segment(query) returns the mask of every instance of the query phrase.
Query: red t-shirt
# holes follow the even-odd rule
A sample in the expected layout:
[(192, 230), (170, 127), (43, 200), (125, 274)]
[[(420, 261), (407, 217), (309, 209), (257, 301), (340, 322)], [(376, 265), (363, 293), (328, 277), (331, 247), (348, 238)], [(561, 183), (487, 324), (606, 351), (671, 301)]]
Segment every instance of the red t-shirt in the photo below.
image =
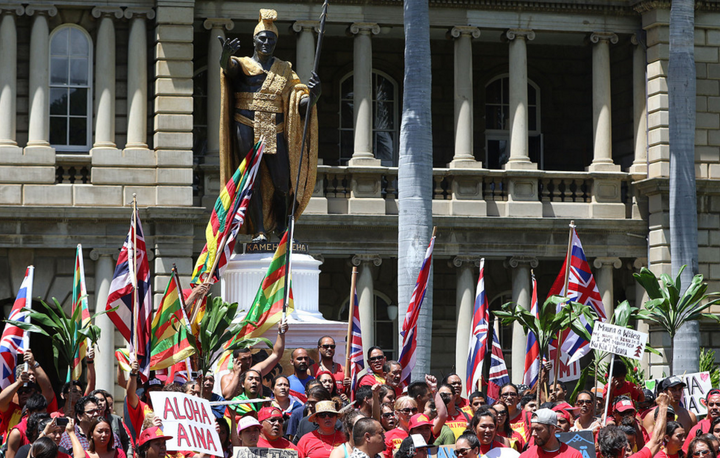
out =
[(359, 386), (373, 386), (377, 384), (384, 384), (386, 379), (373, 373), (369, 373), (362, 377), (358, 385)]
[(524, 448), (526, 442), (523, 436), (513, 430), (511, 436), (509, 437), (502, 431), (498, 431), (497, 434), (498, 436), (506, 438), (510, 441), (512, 447), (519, 452)]
[(700, 430), (703, 432), (700, 434), (706, 434), (710, 431), (710, 427), (713, 420), (706, 418), (697, 423), (690, 431), (687, 435), (684, 443), (682, 449), (686, 455), (688, 450), (690, 442), (697, 437), (697, 431)]
[(652, 458), (652, 454), (650, 449), (647, 447), (643, 447), (641, 450), (636, 453), (631, 455), (629, 458)]
[(273, 441), (268, 440), (261, 435), (259, 439), (256, 447), (264, 448), (285, 449), (298, 450), (298, 448), (291, 442), (286, 439), (281, 437)]
[[(612, 402), (615, 397), (622, 395), (626, 395), (630, 397), (634, 403), (637, 403), (639, 398), (642, 394), (641, 389), (636, 385), (628, 381), (624, 381), (618, 388), (612, 390), (610, 401)], [(607, 393), (608, 387), (608, 383), (604, 387), (605, 392)], [(610, 407), (612, 408), (612, 404)]]
[(346, 441), (345, 434), (341, 431), (337, 431), (332, 435), (327, 436), (320, 434), (317, 430), (303, 436), (297, 444), (297, 448), (300, 458), (328, 458), (333, 449)]
[(480, 455), (485, 455), (490, 451), (495, 448), (506, 448), (505, 446), (502, 442), (495, 440), (494, 440), (489, 444), (480, 444)]
[(557, 451), (549, 452), (538, 446), (537, 445), (533, 446), (521, 454), (519, 458), (583, 458), (582, 454), (577, 450), (561, 442), (560, 448)]
[(385, 441), (386, 449), (382, 453), (383, 458), (392, 458), (394, 454), (394, 451), (398, 449), (403, 440), (409, 436), (408, 432), (400, 428), (395, 428), (385, 433)]
[[(343, 382), (344, 380), (344, 367), (338, 363), (334, 364), (336, 371), (332, 374), (336, 385), (336, 389), (338, 393), (344, 393), (345, 389)], [(317, 363), (316, 363), (311, 366), (311, 372), (313, 377), (317, 378), (317, 373), (322, 371)]]
[(456, 414), (451, 416), (449, 411), (445, 424), (451, 429), (455, 436), (456, 440), (464, 432), (467, 427), (469, 423), (469, 416), (464, 412), (458, 410)]
[(147, 404), (140, 400), (138, 400), (138, 404), (136, 408), (133, 409), (130, 405), (130, 403), (126, 401), (128, 410), (129, 418), (131, 425), (134, 430), (137, 440), (142, 430), (142, 426), (146, 415), (153, 412), (151, 408)]
[(10, 430), (14, 427), (21, 421), (21, 417), (22, 411), (18, 404), (11, 402), (7, 410), (3, 412), (0, 412), (0, 424), (2, 441), (3, 443), (7, 440), (7, 436)]
[(664, 448), (660, 448), (662, 449), (655, 455), (655, 458), (678, 458), (678, 453), (672, 454), (673, 455), (668, 455), (666, 450)]

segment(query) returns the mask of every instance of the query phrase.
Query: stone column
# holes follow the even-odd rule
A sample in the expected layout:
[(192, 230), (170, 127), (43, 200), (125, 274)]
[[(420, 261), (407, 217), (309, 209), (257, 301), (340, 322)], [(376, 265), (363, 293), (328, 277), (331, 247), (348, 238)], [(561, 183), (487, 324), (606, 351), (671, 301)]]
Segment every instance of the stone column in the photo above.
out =
[(474, 129), (473, 115), (474, 111), (473, 97), (472, 46), (472, 39), (480, 37), (480, 31), (477, 27), (463, 26), (456, 26), (449, 31), (448, 36), (454, 38), (454, 111), (455, 147), (453, 160), (448, 164), (448, 168), (482, 168), (482, 163), (475, 160), (473, 143)]
[(49, 31), (48, 18), (57, 15), (57, 7), (44, 5), (28, 5), (25, 11), (28, 16), (36, 15), (31, 28), (30, 47), (29, 90), (29, 122), (27, 147), (49, 147)]
[(298, 34), (297, 40), (296, 63), (296, 72), (303, 83), (307, 83), (310, 79), (313, 68), (315, 57), (315, 43), (314, 34), (318, 29), (319, 25), (319, 21), (296, 21), (291, 28)]
[(222, 51), (222, 47), (219, 42), (218, 37), (225, 39), (225, 30), (232, 30), (234, 26), (233, 20), (226, 18), (208, 18), (204, 23), (204, 28), (210, 30), (208, 44), (208, 65), (207, 76), (208, 80), (207, 95), (207, 157), (217, 161), (218, 159), (220, 141), (219, 137), (220, 117), (220, 106), (221, 96), (220, 75), (221, 69), (219, 63)]
[(598, 257), (593, 262), (593, 266), (597, 269), (595, 277), (597, 287), (602, 299), (608, 319), (613, 315), (614, 309), (613, 284), (613, 269), (619, 269), (622, 264), (619, 258), (615, 257)]
[(508, 163), (504, 165), (504, 169), (537, 169), (537, 164), (531, 162), (529, 156), (528, 125), (527, 60), (527, 42), (535, 38), (535, 31), (524, 29), (510, 29), (505, 34), (509, 42), (509, 101), (510, 123), (510, 155)]
[(98, 29), (95, 49), (96, 53), (94, 68), (95, 80), (95, 140), (92, 148), (115, 148), (115, 69), (116, 65), (115, 52), (115, 34), (113, 16), (118, 19), (123, 18), (123, 10), (117, 7), (94, 7), (91, 14), (96, 18), (100, 18), (100, 23)]
[(128, 51), (127, 106), (127, 134), (126, 149), (148, 149), (147, 140), (147, 80), (148, 76), (147, 63), (147, 35), (146, 20), (155, 18), (155, 12), (150, 8), (127, 8), (124, 13), (126, 18), (130, 20), (130, 26), (128, 42)]
[(647, 115), (646, 92), (646, 55), (644, 46), (638, 40), (637, 33), (630, 38), (633, 45), (633, 104), (634, 126), (635, 141), (634, 160), (629, 170), (631, 174), (647, 175)]
[(456, 317), (457, 327), (455, 357), (455, 370), (464, 382), (466, 377), (468, 350), (474, 308), (475, 290), (476, 279), (474, 275), (475, 267), (479, 265), (478, 258), (469, 256), (457, 256), (452, 259), (451, 266), (456, 267)]
[(362, 323), (367, 323), (362, 325), (363, 351), (365, 357), (369, 348), (375, 345), (374, 322), (375, 318), (374, 303), (374, 289), (373, 266), (378, 267), (382, 264), (382, 260), (379, 255), (373, 255), (361, 254), (353, 256), (352, 260), (352, 264), (359, 267), (359, 272), (357, 280), (356, 288), (358, 296), (358, 306), (360, 319)]
[(377, 35), (380, 31), (379, 25), (375, 23), (353, 23), (349, 28), (349, 32), (355, 36), (354, 41), (353, 101), (354, 113), (354, 153), (348, 165), (356, 165), (379, 166), (382, 162), (374, 158), (372, 146), (373, 115), (372, 110), (372, 35)]
[(592, 164), (588, 167), (588, 171), (620, 171), (620, 166), (613, 164), (612, 150), (611, 79), (609, 43), (616, 44), (618, 40), (617, 34), (605, 32), (597, 32), (590, 35), (590, 41), (594, 44), (592, 52), (592, 79), (593, 101), (593, 117), (594, 151)]
[[(649, 300), (646, 291), (635, 281), (635, 302), (634, 306), (640, 308), (644, 305), (645, 302)], [(636, 258), (632, 266), (633, 271), (638, 272), (638, 274), (643, 267), (647, 267), (647, 258)], [(650, 330), (649, 324), (644, 320), (638, 320), (636, 326), (637, 331), (649, 334)], [(646, 353), (641, 360), (641, 366), (646, 375), (650, 375), (649, 371), (650, 367), (649, 361), (650, 355)]]
[[(535, 268), (539, 265), (537, 258), (525, 256), (514, 256), (507, 261), (507, 265), (512, 268), (512, 301), (530, 311), (532, 293), (531, 268)], [(527, 338), (524, 329), (518, 322), (513, 322), (512, 345), (512, 367), (511, 365), (512, 382), (516, 384), (522, 383), (524, 370)]]
[(0, 124), (0, 148), (17, 147), (16, 136), (16, 109), (17, 87), (17, 34), (15, 17), (23, 14), (25, 10), (22, 5), (1, 4), (0, 9), (0, 42), (2, 46), (0, 50), (0, 119), (4, 120)]
[[(114, 356), (115, 346), (114, 340), (115, 332), (115, 327), (107, 315), (103, 314), (97, 317), (95, 324), (101, 328), (101, 336), (97, 348), (95, 361), (97, 378), (96, 384), (97, 388), (112, 392), (115, 384), (115, 360)], [(95, 297), (96, 301), (95, 312), (100, 312), (105, 310), (115, 265), (113, 255), (117, 255), (117, 250), (111, 249), (92, 249), (89, 257), (96, 262), (95, 271)]]

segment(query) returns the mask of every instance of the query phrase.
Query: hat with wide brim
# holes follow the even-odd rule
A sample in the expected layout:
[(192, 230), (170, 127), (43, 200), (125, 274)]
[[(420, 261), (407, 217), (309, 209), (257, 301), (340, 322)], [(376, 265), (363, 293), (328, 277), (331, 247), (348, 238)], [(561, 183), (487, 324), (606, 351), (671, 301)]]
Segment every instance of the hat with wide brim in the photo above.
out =
[(307, 418), (310, 422), (315, 422), (317, 415), (321, 413), (332, 413), (338, 416), (339, 412), (336, 410), (336, 406), (334, 402), (335, 401), (331, 401), (320, 401), (316, 403), (315, 408), (315, 412)]

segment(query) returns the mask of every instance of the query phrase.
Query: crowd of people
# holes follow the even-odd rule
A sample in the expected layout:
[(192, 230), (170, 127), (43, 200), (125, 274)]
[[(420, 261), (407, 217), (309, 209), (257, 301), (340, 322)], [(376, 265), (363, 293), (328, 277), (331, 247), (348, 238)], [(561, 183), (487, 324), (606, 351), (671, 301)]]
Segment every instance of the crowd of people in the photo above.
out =
[[(716, 458), (720, 447), (720, 390), (712, 389), (706, 396), (708, 416), (700, 421), (682, 405), (684, 382), (678, 377), (665, 378), (654, 393), (626, 381), (627, 369), (618, 359), (610, 383), (600, 390), (582, 390), (570, 404), (566, 387), (561, 383), (552, 384), (538, 394), (535, 388), (508, 384), (502, 387), (496, 400), (477, 390), (464, 397), (463, 378), (453, 373), (440, 380), (429, 374), (405, 387), (401, 383), (402, 366), (396, 361), (387, 360), (382, 349), (373, 346), (367, 353), (367, 372), (354, 387), (343, 366), (334, 360), (336, 344), (333, 338), (325, 335), (317, 343), (318, 362), (313, 363), (306, 348), (294, 349), (291, 354), (293, 374), (267, 378), (284, 353), (286, 325), (281, 325), (271, 356), (257, 363), (248, 349), (234, 351), (231, 370), (217, 380), (211, 372), (181, 384), (170, 382), (154, 373), (142, 384), (137, 363), (132, 363), (129, 374), (118, 370), (118, 383), (126, 388), (122, 412), (115, 413), (113, 393), (95, 387), (92, 353), (88, 354), (88, 386), (76, 381), (61, 386), (57, 397), (51, 382), (30, 351), (24, 353), (24, 364), (18, 365), (16, 381), (0, 393), (0, 428), (5, 458), (211, 458), (195, 451), (168, 451), (160, 419), (154, 415), (150, 392), (161, 390), (183, 392), (213, 402), (231, 400), (243, 402), (212, 405), (224, 458), (232, 457), (234, 446), (296, 450), (300, 458), (427, 458), (429, 446), (451, 446), (457, 458), (516, 458), (588, 458), (556, 437), (559, 432), (591, 431), (599, 458)], [(603, 422), (603, 413), (609, 396), (608, 416)]]

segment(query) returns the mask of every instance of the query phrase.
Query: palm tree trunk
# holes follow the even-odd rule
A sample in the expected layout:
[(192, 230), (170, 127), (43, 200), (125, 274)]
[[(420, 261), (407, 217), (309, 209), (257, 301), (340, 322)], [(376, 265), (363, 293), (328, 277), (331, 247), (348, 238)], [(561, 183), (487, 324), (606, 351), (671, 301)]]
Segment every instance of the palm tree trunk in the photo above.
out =
[[(694, 152), (696, 108), (696, 71), (694, 57), (694, 0), (673, 0), (670, 15), (670, 41), (668, 74), (670, 165), (669, 197), (671, 257), (673, 276), (677, 273), (682, 265), (688, 265), (681, 278), (683, 292), (698, 272), (697, 222)], [(699, 334), (697, 321), (692, 321), (682, 326), (675, 335), (673, 343), (671, 374), (689, 373), (699, 371)]]
[[(429, 0), (404, 0), (405, 59), (402, 118), (400, 135), (398, 177), (399, 206), (398, 229), (398, 281), (399, 323), (403, 321), (431, 234), (432, 226), (432, 182), (431, 71), (429, 24)], [(432, 272), (418, 323), (416, 365), (413, 371), (413, 379), (419, 378), (430, 370), (432, 325)]]

